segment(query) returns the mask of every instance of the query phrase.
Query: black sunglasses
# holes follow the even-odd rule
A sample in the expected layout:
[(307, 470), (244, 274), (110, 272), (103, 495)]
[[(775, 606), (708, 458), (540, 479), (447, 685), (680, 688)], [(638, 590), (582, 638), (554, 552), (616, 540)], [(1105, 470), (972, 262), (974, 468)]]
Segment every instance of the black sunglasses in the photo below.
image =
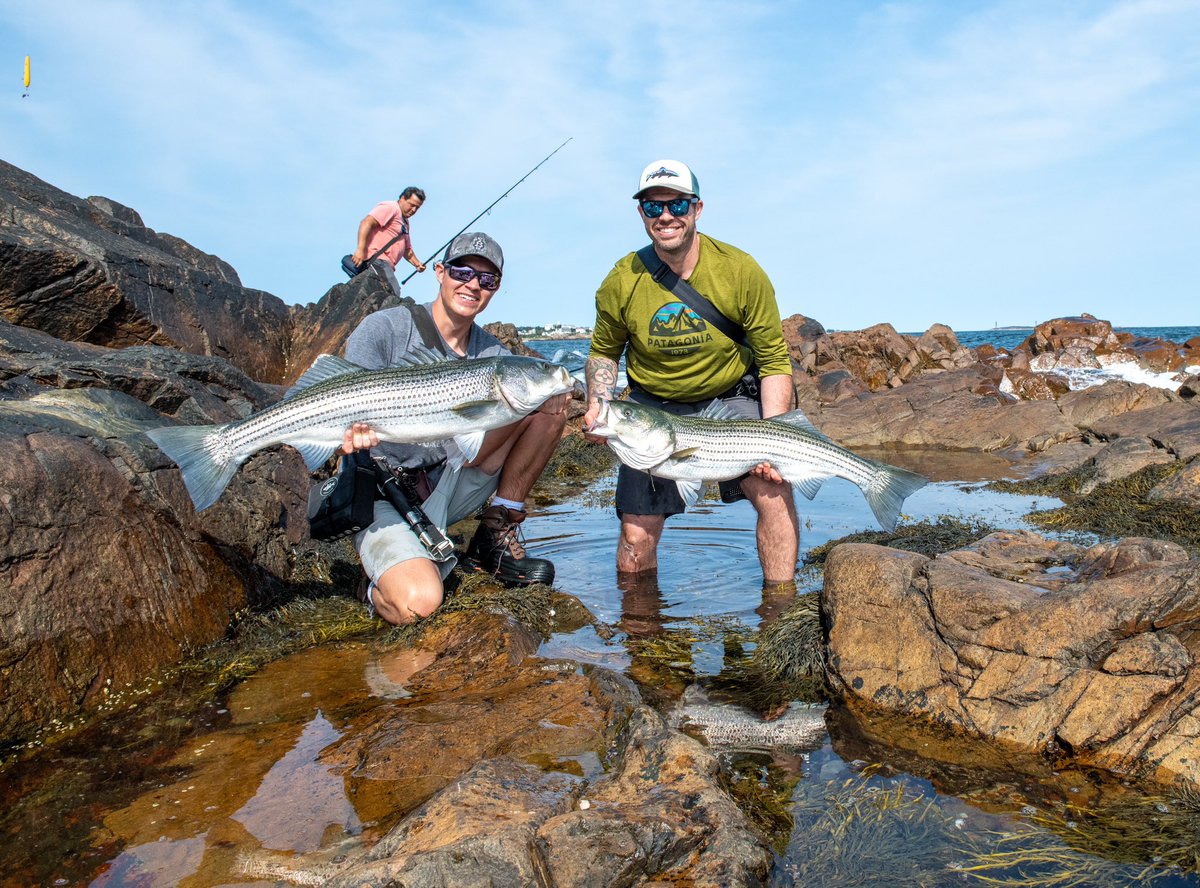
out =
[(639, 206), (646, 217), (652, 219), (660, 217), (666, 209), (673, 217), (682, 217), (688, 215), (692, 204), (697, 202), (698, 198), (681, 197), (667, 201), (646, 199), (639, 200)]
[(445, 269), (452, 279), (461, 283), (466, 283), (477, 277), (481, 288), (487, 290), (496, 290), (500, 285), (501, 274), (483, 271), (478, 271), (468, 266), (456, 265), (446, 265)]

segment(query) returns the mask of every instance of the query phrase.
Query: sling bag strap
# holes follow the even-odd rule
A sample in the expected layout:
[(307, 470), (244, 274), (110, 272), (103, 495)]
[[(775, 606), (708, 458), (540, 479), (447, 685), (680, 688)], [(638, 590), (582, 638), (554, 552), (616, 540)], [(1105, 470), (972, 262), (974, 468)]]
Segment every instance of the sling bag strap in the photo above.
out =
[(401, 301), (410, 312), (414, 324), (424, 345), (429, 349), (437, 352), (448, 357), (443, 341), (427, 308), (423, 305), (417, 303), (409, 297), (402, 297)]
[(395, 243), (407, 234), (407, 223), (402, 223), (400, 232), (369, 257), (365, 259), (362, 266), (364, 268), (381, 255)]
[(637, 255), (656, 282), (679, 298), (682, 302), (715, 327), (728, 338), (744, 348), (750, 348), (744, 329), (721, 313), (711, 302), (669, 268), (667, 264), (660, 259), (651, 244), (637, 251)]

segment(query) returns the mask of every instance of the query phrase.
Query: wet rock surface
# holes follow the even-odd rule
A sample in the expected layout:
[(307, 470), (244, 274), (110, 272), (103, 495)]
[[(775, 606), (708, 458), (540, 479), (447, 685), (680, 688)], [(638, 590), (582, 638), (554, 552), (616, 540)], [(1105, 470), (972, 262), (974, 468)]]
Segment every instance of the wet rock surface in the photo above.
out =
[(412, 695), (368, 716), (322, 754), (323, 763), (350, 773), (356, 799), (370, 796), (372, 783), (393, 788), (385, 807), (408, 814), (370, 849), (319, 871), (330, 886), (520, 884), (603, 886), (664, 883), (721, 886), (762, 884), (772, 857), (720, 785), (718, 762), (702, 745), (667, 726), (626, 679), (599, 668), (583, 674), (575, 664), (530, 656), (538, 640), (526, 629), (504, 615), (458, 614), (421, 638), (420, 644), (437, 658), (405, 684)]
[(294, 594), (295, 586), (335, 572), (334, 563), (308, 540), (305, 513), (310, 477), (297, 453), (284, 449), (258, 454), (245, 464), (217, 505), (197, 515), (176, 468), (142, 433), (172, 417), (187, 423), (228, 422), (275, 402), (279, 390), (257, 384), (224, 361), (151, 346), (114, 350), (56, 340), (42, 333), (0, 323), (0, 436), (8, 455), (0, 471), (0, 601), (0, 738), (10, 743), (38, 726), (100, 705), (108, 695), (221, 636), (237, 611)]
[(1135, 538), (1086, 548), (1025, 532), (1001, 531), (967, 548), (934, 558), (860, 544), (835, 547), (827, 562), (823, 607), (829, 626), (829, 678), (851, 711), (886, 712), (974, 738), (1019, 769), (1022, 755), (1064, 766), (1095, 767), (1128, 776), (1200, 784), (1200, 737), (1196, 729), (1200, 670), (1195, 666), (1200, 625), (1200, 563), (1175, 544)]

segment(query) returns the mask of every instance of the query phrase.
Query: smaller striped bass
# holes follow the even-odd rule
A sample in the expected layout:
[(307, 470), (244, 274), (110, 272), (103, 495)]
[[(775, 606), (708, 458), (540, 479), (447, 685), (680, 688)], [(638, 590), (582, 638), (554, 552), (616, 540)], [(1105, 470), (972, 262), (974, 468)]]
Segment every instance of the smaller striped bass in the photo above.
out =
[(168, 426), (145, 432), (160, 449), (178, 465), (197, 512), (215, 503), (242, 463), (257, 451), (283, 442), (299, 450), (311, 472), (325, 463), (342, 443), (346, 430), (357, 422), (368, 423), (383, 441), (401, 443), (454, 442), (448, 449), (453, 464), (471, 461), (478, 453), (486, 431), (511, 424), (536, 410), (551, 396), (571, 392), (575, 383), (565, 368), (545, 360), (512, 355), (466, 360), (445, 360), (422, 348), (406, 365), (370, 371), (331, 355), (321, 355), (279, 402), (244, 419), (222, 425)]
[(718, 401), (695, 416), (676, 416), (656, 408), (629, 401), (603, 401), (591, 433), (605, 438), (622, 463), (661, 478), (675, 480), (686, 506), (697, 502), (704, 482), (736, 479), (764, 461), (770, 463), (781, 476), (811, 501), (825, 480), (836, 476), (850, 481), (860, 488), (880, 525), (889, 531), (894, 530), (904, 500), (927, 483), (926, 478), (906, 470), (862, 458), (825, 437), (799, 410), (766, 419), (741, 419)]

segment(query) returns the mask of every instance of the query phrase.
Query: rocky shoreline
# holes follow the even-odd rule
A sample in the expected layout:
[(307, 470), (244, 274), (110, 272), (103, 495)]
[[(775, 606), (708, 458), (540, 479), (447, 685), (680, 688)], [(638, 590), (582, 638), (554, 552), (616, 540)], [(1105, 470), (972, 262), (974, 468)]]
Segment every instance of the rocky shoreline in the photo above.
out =
[[(226, 422), (265, 407), (319, 352), (336, 352), (360, 318), (388, 301), (369, 279), (336, 284), (315, 304), (288, 307), (269, 294), (243, 289), (231, 267), (179, 240), (144, 228), (135, 212), (103, 197), (80, 201), (0, 161), (0, 436), (11, 455), (0, 472), (4, 508), (0, 542), (0, 741), (9, 767), (54, 737), (53, 727), (102, 714), (110, 697), (224, 636), (240, 619), (295, 598), (345, 595), (356, 567), (343, 551), (307, 540), (304, 510), (310, 478), (297, 453), (284, 448), (254, 456), (215, 507), (197, 516), (174, 466), (141, 433), (153, 424)], [(880, 546), (842, 545), (830, 553), (821, 600), (827, 677), (837, 703), (868, 727), (885, 715), (961, 738), (970, 755), (1020, 769), (1022, 763), (1097, 768), (1131, 779), (1200, 787), (1196, 723), (1200, 614), (1200, 552), (1141, 536), (1086, 547), (1002, 530), (974, 544), (931, 558)], [(532, 726), (569, 696), (573, 732), (555, 732), (553, 756), (588, 748), (605, 762), (604, 772), (579, 776), (514, 760), (503, 743), (475, 748), (467, 737), (447, 741), (444, 759), (415, 766), (445, 775), (377, 845), (322, 871), (323, 884), (371, 884), (390, 879), (449, 885), (469, 858), (477, 876), (508, 884), (637, 884), (690, 878), (696, 884), (761, 884), (771, 855), (723, 789), (710, 753), (663, 722), (628, 681), (599, 669), (584, 675), (532, 656), (531, 630), (501, 613), (466, 613), (435, 620), (413, 643), (436, 657), (415, 679), (441, 705), (466, 707), (486, 696), (497, 725)], [(1181, 373), (1177, 392), (1119, 380), (1074, 392), (1055, 371), (1117, 356), (1162, 373), (1200, 365), (1200, 338), (1183, 343), (1137, 340), (1088, 315), (1045, 321), (1016, 350), (967, 349), (941, 324), (914, 338), (886, 326), (829, 334), (811, 317), (785, 320), (798, 401), (821, 430), (844, 446), (994, 453), (1011, 463), (1013, 477), (1081, 472), (1092, 489), (1158, 466), (1164, 475), (1148, 496), (1184, 509), (1200, 509), (1200, 379)], [(414, 710), (397, 705), (323, 755), (347, 768), (404, 769)], [(493, 328), (519, 347), (514, 327)]]

